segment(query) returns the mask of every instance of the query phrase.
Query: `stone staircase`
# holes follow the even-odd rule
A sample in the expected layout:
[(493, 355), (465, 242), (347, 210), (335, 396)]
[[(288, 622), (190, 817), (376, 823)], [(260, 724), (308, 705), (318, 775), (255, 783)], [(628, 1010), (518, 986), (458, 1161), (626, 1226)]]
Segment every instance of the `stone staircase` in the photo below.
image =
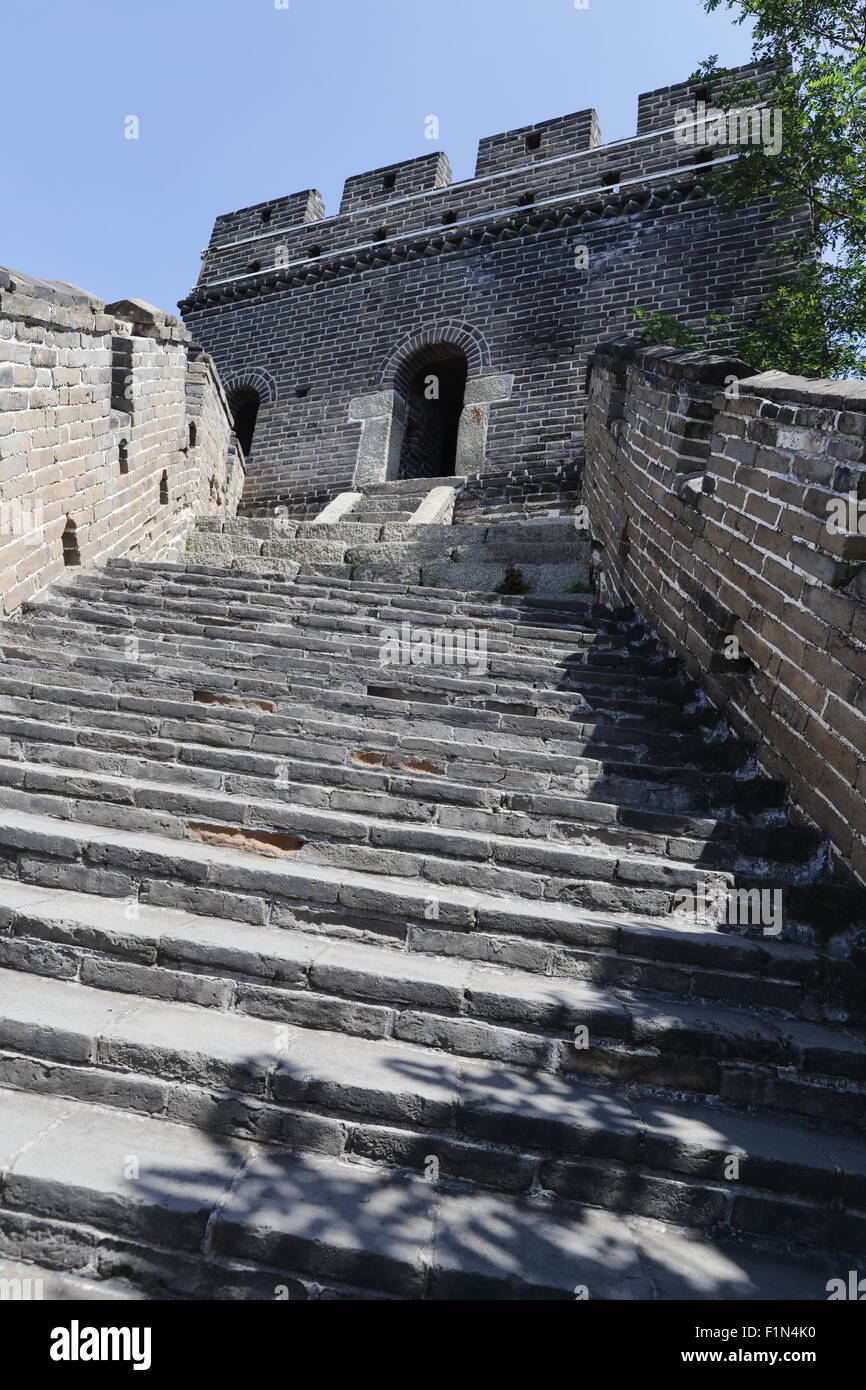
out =
[(575, 517), (528, 522), (498, 522), (494, 524), (414, 524), (397, 511), (395, 499), (379, 495), (365, 499), (347, 519), (328, 524), (264, 518), (205, 519), (199, 522), (183, 559), (244, 571), (281, 575), (288, 579), (312, 577), (361, 580), (464, 591), (493, 592), (506, 589), (516, 579), (521, 592), (549, 595), (589, 592), (591, 544)]
[[(246, 522), (197, 533), (229, 545), (226, 565), (119, 562), (54, 586), (0, 631), (0, 1255), (110, 1297), (448, 1299), (825, 1299), (827, 1281), (861, 1265), (866, 1231), (866, 1063), (861, 972), (840, 948), (861, 924), (859, 900), (829, 877), (821, 844), (787, 812), (784, 788), (761, 774), (630, 616), (603, 613), (591, 596), (515, 597), (352, 578), (353, 565), (248, 551), (239, 542), (276, 545)], [(683, 913), (682, 893), (778, 889), (786, 907), (783, 939)], [(484, 635), (485, 664), (382, 666), (383, 629)]]
[(366, 485), (362, 499), (351, 513), (351, 521), (368, 524), (407, 524), (431, 492), (440, 487), (460, 488), (460, 480), (453, 476), (447, 477), (417, 478)]

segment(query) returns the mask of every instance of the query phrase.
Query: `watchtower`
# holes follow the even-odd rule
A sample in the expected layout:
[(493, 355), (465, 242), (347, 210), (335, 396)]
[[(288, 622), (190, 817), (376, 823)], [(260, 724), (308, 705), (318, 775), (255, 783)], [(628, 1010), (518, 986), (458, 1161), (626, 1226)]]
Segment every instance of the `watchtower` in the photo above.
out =
[[(636, 136), (603, 145), (596, 112), (587, 110), (481, 140), (474, 178), (454, 184), (446, 155), (438, 152), (348, 178), (338, 215), (326, 218), (320, 194), (311, 189), (218, 217), (196, 287), (180, 307), (195, 337), (217, 361), (248, 462), (246, 510), (282, 505), (298, 516), (316, 509), (341, 491), (394, 478), (457, 476), (511, 468), (573, 467), (580, 455), (585, 362), (601, 338), (634, 327), (636, 304), (700, 325), (711, 312), (743, 318), (785, 268), (770, 252), (791, 222), (769, 220), (769, 201), (723, 216), (706, 189), (707, 175), (735, 152), (683, 141), (679, 115), (708, 96), (699, 82), (688, 81), (641, 96)], [(739, 71), (766, 85), (773, 69), (755, 64)]]

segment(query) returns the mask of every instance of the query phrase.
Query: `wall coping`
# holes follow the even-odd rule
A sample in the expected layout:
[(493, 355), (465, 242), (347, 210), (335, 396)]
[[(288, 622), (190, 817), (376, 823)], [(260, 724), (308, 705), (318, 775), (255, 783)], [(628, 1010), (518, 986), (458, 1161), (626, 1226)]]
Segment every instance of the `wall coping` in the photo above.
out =
[(114, 323), (132, 324), (133, 335), (185, 343), (189, 342), (191, 334), (180, 319), (141, 300), (130, 298), (107, 304), (97, 296), (69, 282), (44, 280), (7, 267), (0, 267), (0, 309), (7, 318), (49, 324), (56, 330), (81, 331), (98, 335), (110, 331)]
[(705, 351), (690, 351), (670, 347), (649, 345), (638, 335), (620, 335), (600, 342), (590, 359), (590, 369), (598, 362), (632, 363), (661, 375), (702, 382), (709, 386), (724, 385), (730, 376), (755, 379), (754, 367), (739, 358)]
[(770, 371), (744, 379), (740, 383), (740, 391), (777, 401), (800, 402), (805, 404), (844, 410), (866, 410), (866, 379), (809, 379), (776, 371)]
[(708, 352), (698, 352), (660, 346), (650, 346), (638, 335), (619, 335), (600, 342), (590, 359), (590, 368), (596, 363), (629, 363), (661, 375), (703, 382), (709, 386), (723, 384), (732, 376), (739, 378), (739, 394), (844, 410), (866, 410), (866, 379), (811, 379), (778, 371), (757, 372), (740, 358)]

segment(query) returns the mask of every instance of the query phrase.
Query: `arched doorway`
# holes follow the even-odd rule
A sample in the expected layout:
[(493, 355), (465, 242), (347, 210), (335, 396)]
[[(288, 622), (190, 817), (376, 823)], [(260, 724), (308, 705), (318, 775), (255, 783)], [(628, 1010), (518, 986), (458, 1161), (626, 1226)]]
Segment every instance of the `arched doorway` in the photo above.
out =
[(261, 402), (260, 394), (251, 387), (245, 386), (236, 388), (228, 396), (229, 405), (234, 418), (236, 435), (246, 460), (250, 457), (255, 429)]
[(454, 476), (459, 429), (468, 373), (468, 361), (465, 353), (451, 342), (424, 346), (402, 368), (398, 387), (407, 403), (407, 417), (398, 472), (399, 479)]

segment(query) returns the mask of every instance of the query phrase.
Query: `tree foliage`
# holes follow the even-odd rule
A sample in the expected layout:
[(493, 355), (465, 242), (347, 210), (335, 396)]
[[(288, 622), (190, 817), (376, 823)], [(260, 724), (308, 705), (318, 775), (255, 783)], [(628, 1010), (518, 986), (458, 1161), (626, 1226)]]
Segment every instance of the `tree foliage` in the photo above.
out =
[(762, 98), (756, 85), (718, 67), (716, 57), (709, 58), (694, 74), (709, 86), (712, 105), (724, 110), (758, 104), (762, 99), (782, 114), (782, 142), (778, 153), (761, 144), (737, 147), (738, 159), (715, 170), (709, 185), (726, 211), (773, 196), (777, 218), (799, 218), (802, 230), (781, 237), (776, 247), (779, 257), (794, 257), (801, 268), (794, 277), (782, 277), (741, 337), (726, 342), (718, 321), (707, 345), (729, 347), (761, 369), (774, 368), (819, 377), (866, 375), (866, 3), (862, 0), (702, 0), (708, 13), (724, 8), (734, 11), (734, 23), (753, 25), (753, 59), (774, 64), (773, 93)]

